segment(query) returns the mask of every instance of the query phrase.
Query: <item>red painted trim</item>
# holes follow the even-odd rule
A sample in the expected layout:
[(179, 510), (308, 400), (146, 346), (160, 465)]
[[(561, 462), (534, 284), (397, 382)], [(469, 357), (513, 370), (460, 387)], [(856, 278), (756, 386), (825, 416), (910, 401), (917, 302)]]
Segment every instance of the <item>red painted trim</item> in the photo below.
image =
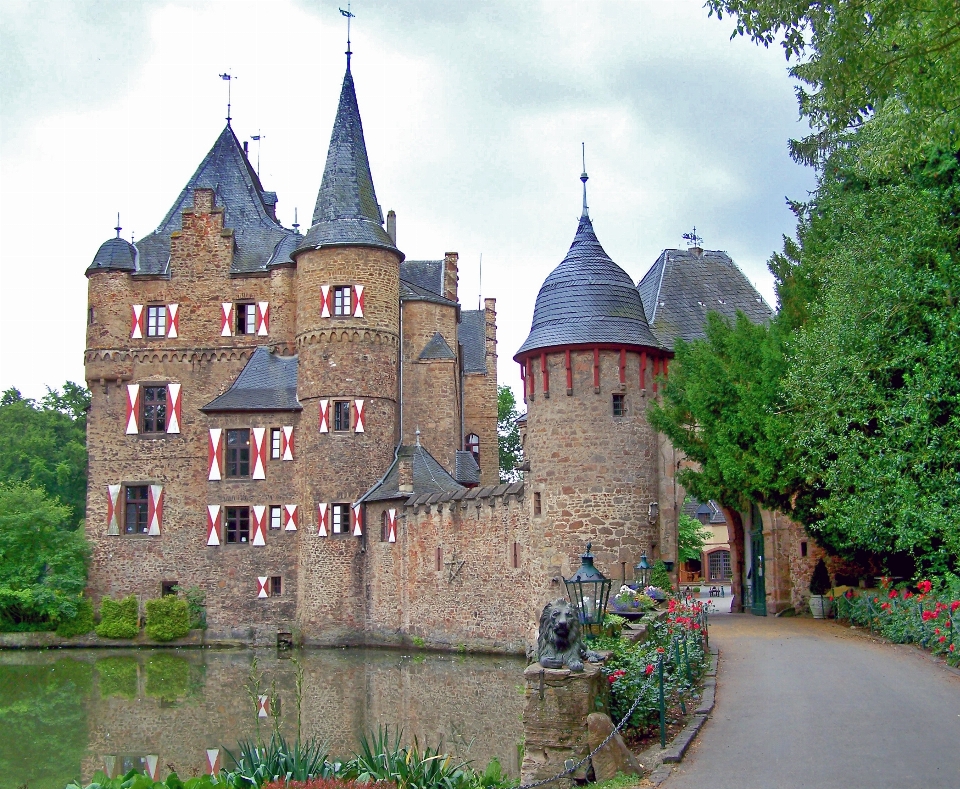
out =
[(657, 378), (660, 373), (660, 358), (655, 356), (653, 360), (653, 391), (655, 394), (658, 390), (658, 383)]
[(529, 395), (535, 395), (535, 377), (533, 367), (533, 357), (527, 357), (528, 374), (527, 378), (529, 383)]
[(656, 353), (662, 355), (674, 356), (672, 352), (652, 346), (617, 343), (597, 343), (595, 344), (563, 344), (533, 349), (514, 356), (515, 361), (522, 363), (529, 358), (538, 356), (543, 353), (551, 354), (564, 352), (568, 349), (572, 351), (584, 350), (585, 351), (594, 349), (619, 351), (623, 347), (629, 352), (637, 352), (648, 351), (652, 354)]
[(573, 389), (572, 383), (573, 385), (571, 362), (571, 354), (569, 349), (566, 349), (565, 354), (566, 383), (568, 391)]
[(594, 387), (600, 387), (600, 367), (599, 346), (595, 346), (593, 350), (594, 352), (594, 364), (593, 369)]
[(664, 357), (663, 362), (663, 376), (665, 381), (667, 380), (668, 376), (668, 359)]
[(626, 380), (626, 374), (625, 370), (626, 364), (626, 349), (621, 347), (620, 351), (619, 374), (619, 379), (621, 384), (625, 384)]
[(647, 355), (646, 351), (641, 351), (640, 357), (639, 378), (639, 382), (641, 390), (645, 389), (646, 372), (647, 364)]
[(542, 353), (540, 357), (540, 361), (543, 386), (543, 390), (545, 394), (549, 393), (549, 375), (547, 365), (547, 357), (546, 353)]

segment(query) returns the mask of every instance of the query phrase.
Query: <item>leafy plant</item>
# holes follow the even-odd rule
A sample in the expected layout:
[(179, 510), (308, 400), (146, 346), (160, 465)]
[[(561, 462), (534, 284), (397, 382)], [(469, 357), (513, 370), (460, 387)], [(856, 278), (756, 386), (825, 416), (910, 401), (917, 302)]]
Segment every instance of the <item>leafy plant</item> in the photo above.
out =
[(832, 585), (830, 579), (824, 560), (820, 558), (817, 563), (812, 574), (809, 588), (812, 595), (824, 595), (829, 591)]
[(157, 641), (165, 642), (180, 638), (188, 634), (190, 629), (190, 615), (187, 602), (174, 595), (165, 595), (160, 598), (146, 601), (146, 620), (145, 631), (149, 637)]
[(103, 598), (101, 602), (100, 615), (100, 623), (96, 628), (96, 634), (104, 638), (119, 639), (133, 639), (139, 634), (139, 604), (137, 599), (133, 594), (119, 601), (115, 601), (109, 598)]
[(171, 773), (164, 781), (155, 781), (148, 776), (136, 770), (132, 770), (123, 776), (111, 779), (101, 772), (96, 772), (90, 784), (84, 784), (75, 781), (67, 785), (66, 789), (216, 789), (223, 786), (216, 777), (208, 775), (197, 776), (182, 780), (175, 773)]
[(191, 667), (189, 662), (180, 656), (157, 651), (148, 658), (145, 668), (146, 677), (145, 694), (164, 701), (171, 702), (188, 694), (190, 690)]
[(711, 530), (707, 529), (699, 520), (681, 511), (678, 518), (678, 558), (681, 562), (701, 559), (704, 546), (709, 539), (713, 536)]
[(401, 746), (402, 730), (398, 729), (391, 737), (390, 727), (382, 726), (373, 733), (363, 735), (360, 739), (359, 749), (354, 758), (345, 765), (345, 776), (364, 782), (386, 781), (395, 783), (399, 789), (467, 789), (473, 784), (467, 761), (454, 763), (450, 756), (430, 747), (421, 748), (416, 738), (411, 746)]
[(57, 635), (61, 637), (72, 637), (89, 633), (95, 629), (93, 604), (89, 597), (83, 596), (78, 603), (77, 613), (74, 617), (62, 620), (56, 628)]
[(497, 428), (498, 432), (499, 476), (501, 482), (516, 482), (521, 477), (517, 467), (521, 462), (523, 453), (518, 426), (516, 421), (520, 415), (512, 388), (506, 385), (499, 385), (498, 390), (498, 415)]
[(666, 591), (672, 590), (672, 581), (663, 561), (657, 561), (652, 568), (650, 575), (650, 585)]
[(227, 772), (226, 776), (228, 785), (237, 789), (256, 788), (272, 781), (305, 781), (312, 778), (333, 778), (341, 768), (342, 764), (329, 761), (327, 746), (314, 738), (304, 742), (297, 741), (290, 745), (279, 731), (274, 731), (269, 742), (264, 745), (254, 740), (244, 739), (239, 742), (236, 755), (228, 749), (224, 749), (236, 765), (235, 769)]
[(178, 594), (182, 593), (186, 602), (189, 614), (190, 629), (206, 629), (206, 613), (205, 594), (199, 586), (194, 585), (185, 589), (176, 586), (175, 590)]
[(132, 699), (136, 698), (138, 694), (138, 661), (132, 656), (115, 656), (98, 659), (95, 664), (97, 674), (100, 697), (105, 699), (114, 696)]

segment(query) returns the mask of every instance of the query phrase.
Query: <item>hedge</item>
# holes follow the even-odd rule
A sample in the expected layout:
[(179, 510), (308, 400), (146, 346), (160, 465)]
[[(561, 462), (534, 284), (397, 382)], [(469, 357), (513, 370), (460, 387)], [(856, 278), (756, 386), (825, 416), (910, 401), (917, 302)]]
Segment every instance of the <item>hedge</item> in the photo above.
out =
[(183, 637), (189, 633), (191, 622), (187, 602), (174, 595), (166, 595), (158, 599), (148, 600), (145, 605), (146, 609), (146, 622), (145, 631), (150, 638), (157, 641), (168, 641)]
[(138, 600), (133, 594), (119, 601), (115, 601), (105, 597), (101, 602), (100, 615), (101, 622), (96, 628), (96, 634), (104, 638), (119, 639), (133, 639), (139, 634), (139, 607)]

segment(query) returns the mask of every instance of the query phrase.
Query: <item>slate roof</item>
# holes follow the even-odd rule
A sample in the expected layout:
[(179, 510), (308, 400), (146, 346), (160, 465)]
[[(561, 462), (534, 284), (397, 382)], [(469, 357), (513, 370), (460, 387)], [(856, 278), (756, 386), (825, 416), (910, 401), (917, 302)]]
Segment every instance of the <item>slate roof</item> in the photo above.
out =
[(87, 269), (87, 273), (94, 270), (136, 271), (138, 252), (136, 246), (118, 236), (103, 243), (98, 250), (93, 261)]
[[(231, 273), (238, 274), (265, 272), (268, 266), (289, 261), (289, 251), (284, 252), (297, 237), (293, 230), (286, 229), (268, 214), (267, 206), (276, 204), (276, 194), (265, 191), (228, 123), (156, 230), (140, 239), (135, 244), (138, 254), (134, 274), (169, 276), (170, 234), (182, 229), (181, 212), (193, 207), (193, 194), (198, 187), (214, 190), (216, 205), (224, 209), (224, 227), (234, 230), (234, 254)], [(103, 268), (101, 254), (104, 250), (103, 245), (86, 273)]]
[(706, 315), (710, 311), (718, 312), (733, 321), (739, 309), (752, 321), (760, 324), (773, 318), (773, 311), (729, 256), (723, 251), (665, 249), (637, 286), (652, 329), (665, 348), (672, 350), (677, 338), (689, 341), (705, 338)]
[(480, 469), (475, 456), (472, 451), (461, 450), (456, 452), (456, 461), (455, 476), (457, 481), (466, 486), (474, 486), (479, 484), (480, 480)]
[(458, 303), (438, 295), (433, 291), (408, 281), (404, 280), (401, 275), (400, 284), (400, 297), (402, 301), (425, 301), (455, 307)]
[(255, 351), (229, 390), (201, 408), (202, 412), (241, 411), (300, 411), (302, 407), (297, 398), (298, 366), (298, 356), (285, 357), (272, 354), (266, 346), (260, 346)]
[[(379, 501), (442, 493), (453, 493), (466, 490), (440, 464), (426, 449), (419, 445), (411, 446), (400, 445), (397, 450), (395, 459), (383, 477), (362, 497), (360, 501)], [(399, 492), (399, 466), (402, 459), (412, 459), (413, 492)]]
[(598, 241), (589, 217), (585, 211), (581, 217), (574, 240), (565, 258), (544, 281), (537, 298), (530, 333), (514, 358), (536, 349), (560, 346), (609, 343), (621, 345), (659, 347), (659, 343), (647, 324), (642, 302), (630, 276), (609, 258)]
[(463, 348), (463, 369), (465, 374), (479, 373), (484, 374), (488, 373), (486, 361), (486, 344), (485, 329), (486, 315), (485, 310), (462, 310), (460, 316), (460, 322), (458, 328), (458, 342)]
[(726, 520), (721, 509), (717, 503), (712, 500), (702, 503), (692, 497), (688, 497), (685, 501), (682, 507), (682, 511), (690, 517), (699, 518), (700, 515), (709, 515), (709, 524), (725, 524)]
[(400, 278), (405, 281), (442, 297), (444, 292), (443, 286), (444, 260), (406, 260), (401, 263), (400, 270)]
[(447, 360), (456, 359), (456, 355), (439, 332), (435, 332), (419, 355), (418, 359), (422, 361), (437, 360)]
[(310, 228), (298, 246), (298, 251), (332, 245), (354, 245), (387, 248), (401, 254), (383, 226), (383, 217), (376, 196), (368, 159), (353, 79), (348, 63), (342, 86), (338, 108), (332, 132), (324, 171)]

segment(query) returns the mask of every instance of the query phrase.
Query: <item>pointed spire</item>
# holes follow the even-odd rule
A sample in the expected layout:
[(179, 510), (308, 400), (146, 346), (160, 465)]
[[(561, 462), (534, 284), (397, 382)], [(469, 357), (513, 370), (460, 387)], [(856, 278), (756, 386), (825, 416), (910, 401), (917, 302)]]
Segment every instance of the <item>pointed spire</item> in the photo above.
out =
[(580, 179), (583, 185), (583, 199), (581, 219), (585, 218), (589, 218), (586, 189), (586, 185), (588, 178), (585, 167), (585, 143), (582, 142), (582, 149), (583, 171), (580, 177)]
[(117, 218), (117, 226), (114, 228), (116, 232), (116, 238), (120, 238), (120, 233), (122, 229), (120, 225), (120, 215), (118, 211)]

